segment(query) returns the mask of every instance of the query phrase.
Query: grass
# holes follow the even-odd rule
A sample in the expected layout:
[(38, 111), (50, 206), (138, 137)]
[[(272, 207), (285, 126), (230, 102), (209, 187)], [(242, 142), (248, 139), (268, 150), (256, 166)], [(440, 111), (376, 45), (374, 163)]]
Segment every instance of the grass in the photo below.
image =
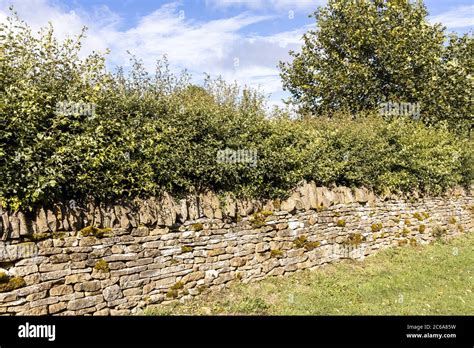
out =
[(255, 283), (247, 284), (235, 283), (225, 290), (209, 292), (189, 301), (158, 305), (144, 310), (145, 315), (230, 315), (234, 314), (253, 315), (455, 315), (474, 315), (474, 233), (445, 242), (441, 241), (425, 246), (410, 246), (388, 249), (368, 258), (364, 262), (346, 261), (323, 267), (317, 270), (300, 272), (289, 276), (271, 278)]

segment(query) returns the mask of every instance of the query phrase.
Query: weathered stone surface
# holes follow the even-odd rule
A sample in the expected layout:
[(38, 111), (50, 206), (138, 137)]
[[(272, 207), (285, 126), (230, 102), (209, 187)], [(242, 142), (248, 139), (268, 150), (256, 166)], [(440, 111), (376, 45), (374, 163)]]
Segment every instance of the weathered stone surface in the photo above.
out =
[(109, 302), (120, 298), (123, 296), (120, 287), (117, 285), (113, 285), (109, 287), (108, 287), (103, 290), (103, 296), (105, 300)]
[(50, 296), (60, 296), (70, 294), (74, 293), (72, 292), (74, 291), (72, 286), (68, 285), (57, 285), (59, 286), (52, 287), (49, 292)]
[(91, 296), (83, 298), (71, 300), (68, 304), (67, 307), (68, 310), (77, 310), (85, 308), (92, 307), (104, 301), (104, 299), (102, 295), (97, 295), (95, 296)]
[(225, 253), (225, 249), (223, 248), (217, 248), (215, 249), (209, 250), (207, 254), (210, 258), (211, 257), (223, 254)]
[(66, 309), (66, 303), (62, 302), (58, 303), (49, 305), (48, 310), (49, 313), (51, 314), (55, 314), (62, 311), (62, 310)]
[[(302, 184), (282, 204), (278, 201), (235, 200), (228, 195), (221, 207), (214, 194), (209, 193), (176, 201), (166, 194), (159, 199), (138, 200), (121, 205), (97, 206), (91, 204), (87, 207), (73, 209), (59, 205), (37, 211), (33, 221), (29, 221), (28, 214), (0, 212), (0, 261), (3, 267), (0, 272), (23, 277), (26, 286), (7, 293), (0, 293), (0, 314), (112, 315), (136, 313), (149, 304), (168, 301), (167, 293), (172, 289), (177, 290), (178, 298), (185, 299), (199, 294), (202, 288), (222, 288), (228, 281), (239, 280), (246, 282), (317, 267), (322, 264), (348, 258), (360, 260), (388, 246), (395, 246), (400, 242), (425, 244), (433, 240), (432, 232), (435, 225), (446, 229), (447, 238), (474, 230), (474, 222), (468, 208), (474, 205), (472, 193), (458, 190), (447, 198), (420, 196), (409, 201), (393, 194), (378, 198), (369, 190), (362, 188), (351, 191), (348, 187), (320, 188), (311, 182)], [(37, 242), (19, 242), (25, 228), (37, 233), (42, 229), (48, 233), (58, 229), (75, 228)], [(104, 238), (85, 237), (78, 233), (78, 225), (113, 226)], [(256, 211), (267, 218), (265, 226), (258, 226), (251, 215)], [(347, 245), (358, 233), (363, 240), (357, 245)], [(381, 231), (373, 231), (372, 224), (381, 222)], [(414, 218), (414, 212), (420, 213), (421, 218)], [(456, 224), (447, 223), (454, 216)], [(70, 218), (74, 211), (76, 221)]]
[(91, 279), (91, 275), (87, 273), (78, 273), (80, 274), (75, 274), (67, 276), (65, 279), (65, 284), (73, 284), (75, 283), (87, 281)]
[(38, 272), (38, 266), (35, 264), (31, 265), (29, 265), (25, 266), (15, 267), (13, 271), (11, 272), (18, 276), (24, 276), (28, 275), (32, 273)]
[(231, 195), (227, 194), (225, 197), (224, 202), (224, 214), (229, 217), (233, 218), (237, 216), (237, 207), (236, 202)]
[(316, 199), (318, 208), (327, 208), (331, 205), (331, 201), (330, 200), (327, 196), (328, 196), (326, 188), (318, 187), (316, 189)]
[(92, 280), (94, 281), (89, 281), (82, 283), (78, 283), (74, 285), (74, 290), (77, 291), (93, 292), (98, 290), (101, 289), (101, 282), (98, 280)]
[(203, 271), (198, 271), (196, 272), (190, 273), (183, 277), (182, 281), (185, 283), (186, 283), (199, 280), (204, 278), (205, 276), (205, 272)]
[(267, 243), (264, 242), (256, 244), (255, 251), (255, 252), (260, 253), (270, 250), (270, 245)]

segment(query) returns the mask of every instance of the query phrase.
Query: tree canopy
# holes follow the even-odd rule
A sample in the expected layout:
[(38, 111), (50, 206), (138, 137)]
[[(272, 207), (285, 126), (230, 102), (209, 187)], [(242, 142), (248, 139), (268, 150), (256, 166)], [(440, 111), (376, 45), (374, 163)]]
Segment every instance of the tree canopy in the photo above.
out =
[(472, 129), (473, 121), (472, 89), (473, 85), (473, 60), (474, 46), (472, 37), (467, 34), (460, 36), (445, 33), (445, 28), (440, 24), (430, 24), (427, 19), (428, 12), (422, 1), (394, 0), (349, 1), (329, 0), (327, 5), (319, 8), (312, 16), (316, 19), (316, 28), (305, 33), (301, 52), (291, 52), (293, 61), (280, 63), (281, 75), (285, 89), (292, 94), (290, 101), (298, 106), (301, 113), (315, 115), (327, 114), (339, 110), (355, 113), (361, 110), (378, 109), (381, 103), (420, 103), (421, 118), (427, 125), (445, 121), (454, 129), (465, 131)]

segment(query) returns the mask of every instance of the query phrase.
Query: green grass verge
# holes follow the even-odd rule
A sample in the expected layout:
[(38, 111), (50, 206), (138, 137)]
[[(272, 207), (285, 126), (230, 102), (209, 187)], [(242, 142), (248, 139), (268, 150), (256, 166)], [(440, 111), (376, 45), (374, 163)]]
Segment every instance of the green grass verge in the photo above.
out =
[(362, 262), (346, 261), (333, 265), (328, 265), (317, 270), (300, 272), (290, 276), (271, 278), (252, 284), (233, 284), (226, 290), (210, 292), (190, 301), (155, 306), (145, 309), (144, 315), (202, 315), (206, 314), (285, 315), (474, 315), (474, 233), (444, 242), (439, 242), (426, 246), (408, 246), (384, 250)]

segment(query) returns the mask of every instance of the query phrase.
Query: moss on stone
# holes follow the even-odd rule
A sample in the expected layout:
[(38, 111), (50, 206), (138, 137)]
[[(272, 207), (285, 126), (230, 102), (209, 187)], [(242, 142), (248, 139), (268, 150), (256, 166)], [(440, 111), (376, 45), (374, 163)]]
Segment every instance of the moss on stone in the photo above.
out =
[(435, 226), (432, 230), (432, 236), (436, 238), (440, 238), (447, 234), (447, 229), (439, 226)]
[(371, 228), (372, 232), (377, 232), (381, 230), (383, 226), (382, 223), (375, 223), (371, 225)]
[(293, 240), (293, 243), (296, 248), (300, 248), (304, 247), (304, 246), (307, 241), (307, 237), (303, 235), (304, 236), (300, 236)]
[(61, 231), (56, 231), (58, 232), (53, 232), (52, 234), (52, 238), (55, 239), (63, 239), (69, 235), (65, 232)]
[(474, 214), (474, 205), (470, 205), (472, 206), (467, 206), (467, 210), (472, 214)]
[(26, 286), (26, 284), (25, 280), (21, 277), (17, 276), (18, 277), (13, 277), (9, 278), (7, 282), (4, 282), (0, 283), (0, 292), (8, 292)]
[(0, 284), (3, 283), (7, 283), (9, 281), (10, 277), (4, 272), (0, 272)]
[(184, 283), (181, 281), (176, 282), (173, 286), (172, 285), (170, 289), (175, 290), (179, 290), (183, 288), (184, 287)]
[(424, 233), (426, 229), (426, 226), (423, 224), (419, 226), (418, 230), (420, 233)]
[(316, 211), (319, 212), (321, 212), (325, 210), (325, 208), (322, 202), (321, 203), (320, 205), (316, 207)]
[(94, 267), (94, 269), (101, 272), (105, 272), (105, 273), (110, 271), (109, 265), (105, 260), (101, 259), (102, 260), (97, 261)]
[(343, 219), (339, 219), (337, 222), (337, 226), (342, 228), (343, 227), (347, 226), (346, 225), (346, 221)]
[(359, 233), (351, 233), (343, 243), (345, 245), (357, 246), (361, 244), (364, 240), (365, 242), (365, 237), (364, 237)]
[(104, 235), (112, 230), (111, 228), (98, 228), (90, 225), (83, 228), (79, 233), (84, 237), (92, 236), (97, 238), (101, 238), (105, 236)]
[(411, 226), (411, 223), (410, 218), (409, 220), (408, 218), (404, 220), (404, 224), (407, 226)]
[(52, 235), (48, 233), (34, 233), (30, 235), (26, 235), (25, 238), (33, 242), (38, 242), (46, 239), (50, 237)]
[(297, 248), (303, 248), (309, 251), (314, 249), (319, 246), (320, 246), (320, 242), (316, 241), (308, 241), (306, 236), (302, 235), (304, 236), (300, 236), (294, 240), (293, 241), (294, 246)]
[(419, 212), (415, 212), (413, 215), (413, 218), (415, 218), (420, 221), (423, 221), (424, 218), (423, 217)]
[(279, 249), (272, 249), (270, 252), (270, 256), (273, 258), (277, 258), (283, 255), (283, 251), (282, 251)]
[(178, 291), (174, 289), (169, 289), (166, 294), (166, 297), (169, 298), (173, 298), (173, 299), (178, 297)]
[(185, 253), (191, 252), (193, 251), (193, 247), (191, 246), (182, 246), (181, 249), (182, 252)]
[(257, 212), (251, 215), (250, 222), (253, 228), (259, 228), (265, 226), (266, 218), (266, 216), (261, 213), (263, 212)]
[(320, 246), (320, 242), (316, 241), (307, 241), (304, 246), (305, 249), (309, 251), (314, 249)]
[(448, 223), (450, 224), (454, 224), (452, 225), (456, 224), (457, 220), (456, 217), (452, 216), (448, 219)]
[(408, 244), (408, 243), (407, 239), (405, 239), (397, 241), (398, 245), (399, 246), (403, 246)]
[(203, 230), (203, 224), (201, 223), (196, 223), (192, 224), (192, 229), (195, 231), (199, 231)]

